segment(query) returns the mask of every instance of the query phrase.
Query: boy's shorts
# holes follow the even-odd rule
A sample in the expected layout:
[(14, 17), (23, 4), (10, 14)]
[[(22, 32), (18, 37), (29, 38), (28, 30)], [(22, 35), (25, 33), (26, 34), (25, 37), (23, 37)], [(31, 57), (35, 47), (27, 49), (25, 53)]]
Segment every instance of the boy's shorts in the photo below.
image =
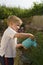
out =
[(5, 65), (5, 63), (4, 56), (2, 56), (4, 57), (0, 56), (0, 63), (1, 65)]
[(14, 58), (5, 58), (5, 65), (14, 65)]

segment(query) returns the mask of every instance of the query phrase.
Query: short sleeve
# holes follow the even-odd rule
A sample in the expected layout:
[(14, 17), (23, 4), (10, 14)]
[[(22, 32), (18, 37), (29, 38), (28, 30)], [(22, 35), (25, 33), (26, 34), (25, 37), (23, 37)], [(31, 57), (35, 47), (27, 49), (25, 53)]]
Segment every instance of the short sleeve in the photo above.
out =
[(11, 38), (15, 38), (14, 37), (16, 33), (15, 31), (13, 32), (12, 30), (9, 35)]
[(10, 38), (14, 38), (14, 36), (17, 32), (14, 30), (10, 28), (8, 30), (8, 35)]

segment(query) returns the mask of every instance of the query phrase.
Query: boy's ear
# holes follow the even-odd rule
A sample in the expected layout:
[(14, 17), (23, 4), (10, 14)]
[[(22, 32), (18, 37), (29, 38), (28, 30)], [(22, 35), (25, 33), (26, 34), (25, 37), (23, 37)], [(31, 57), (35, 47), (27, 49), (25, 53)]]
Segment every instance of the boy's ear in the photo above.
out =
[(15, 23), (11, 22), (9, 23), (12, 25)]

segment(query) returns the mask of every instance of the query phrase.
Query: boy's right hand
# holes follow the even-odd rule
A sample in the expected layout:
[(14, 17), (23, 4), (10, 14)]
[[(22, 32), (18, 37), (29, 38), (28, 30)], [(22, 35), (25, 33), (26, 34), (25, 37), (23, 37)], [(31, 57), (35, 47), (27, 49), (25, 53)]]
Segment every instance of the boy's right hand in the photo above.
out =
[(30, 37), (33, 41), (35, 37), (33, 34), (32, 34), (31, 33), (29, 39)]

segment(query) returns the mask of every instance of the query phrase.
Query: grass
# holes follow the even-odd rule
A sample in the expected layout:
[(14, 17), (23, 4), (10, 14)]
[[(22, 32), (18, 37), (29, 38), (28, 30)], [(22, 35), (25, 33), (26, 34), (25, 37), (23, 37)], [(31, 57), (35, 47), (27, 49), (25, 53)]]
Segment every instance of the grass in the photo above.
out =
[[(36, 32), (32, 31), (27, 31), (33, 33), (35, 35), (38, 45), (38, 47), (36, 48), (33, 47), (29, 49), (26, 51), (25, 52), (25, 53), (28, 58), (29, 59), (34, 62), (33, 63), (32, 65), (43, 65), (43, 32), (39, 31), (34, 31)], [(18, 58), (21, 58), (19, 56), (18, 54)], [(18, 65), (17, 62), (16, 65)], [(16, 59), (17, 61), (17, 58)], [(20, 62), (20, 59), (19, 60)], [(18, 61), (18, 63), (19, 63), (19, 62)]]

